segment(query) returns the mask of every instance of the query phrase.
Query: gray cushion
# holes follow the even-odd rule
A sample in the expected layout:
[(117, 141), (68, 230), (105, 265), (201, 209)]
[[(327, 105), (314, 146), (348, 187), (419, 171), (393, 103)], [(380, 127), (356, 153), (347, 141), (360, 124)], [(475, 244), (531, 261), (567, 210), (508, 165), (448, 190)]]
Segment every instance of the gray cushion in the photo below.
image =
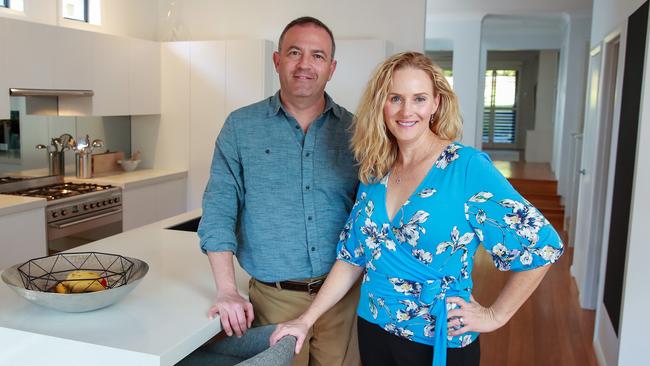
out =
[(207, 343), (179, 362), (177, 366), (243, 366), (290, 366), (293, 360), (296, 338), (291, 336), (283, 337), (274, 347), (269, 347), (269, 339), (276, 326), (268, 325), (249, 329), (240, 339), (234, 336), (218, 341)]

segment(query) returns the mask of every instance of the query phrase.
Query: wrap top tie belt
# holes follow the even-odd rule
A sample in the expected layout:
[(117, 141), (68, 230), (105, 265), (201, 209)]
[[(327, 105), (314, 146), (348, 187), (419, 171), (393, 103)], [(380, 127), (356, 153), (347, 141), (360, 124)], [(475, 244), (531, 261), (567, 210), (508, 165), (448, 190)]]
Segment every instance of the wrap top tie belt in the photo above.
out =
[[(431, 322), (428, 328), (433, 330), (424, 339), (429, 341), (434, 350), (432, 366), (446, 366), (446, 361), (448, 341), (447, 334), (447, 297), (456, 296), (469, 300), (470, 292), (466, 289), (459, 288), (459, 283), (454, 277), (442, 276), (424, 281), (416, 281), (386, 276), (383, 281), (369, 273), (373, 286), (373, 291), (377, 297), (392, 298), (398, 302), (405, 296), (415, 296), (420, 306), (427, 307), (424, 318)], [(384, 282), (381, 286), (378, 282)], [(404, 295), (399, 294), (401, 291)]]

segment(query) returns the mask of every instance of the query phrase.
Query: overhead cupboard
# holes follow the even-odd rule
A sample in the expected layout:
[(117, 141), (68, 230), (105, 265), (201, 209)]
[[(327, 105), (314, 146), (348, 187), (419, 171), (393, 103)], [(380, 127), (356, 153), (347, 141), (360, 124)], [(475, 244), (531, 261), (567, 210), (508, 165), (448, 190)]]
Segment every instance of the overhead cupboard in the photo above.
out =
[(95, 94), (92, 98), (90, 107), (80, 110), (76, 115), (92, 115), (99, 116), (160, 114), (160, 42), (110, 35), (5, 18), (0, 18), (0, 119), (9, 118), (9, 88), (66, 89), (93, 90)]

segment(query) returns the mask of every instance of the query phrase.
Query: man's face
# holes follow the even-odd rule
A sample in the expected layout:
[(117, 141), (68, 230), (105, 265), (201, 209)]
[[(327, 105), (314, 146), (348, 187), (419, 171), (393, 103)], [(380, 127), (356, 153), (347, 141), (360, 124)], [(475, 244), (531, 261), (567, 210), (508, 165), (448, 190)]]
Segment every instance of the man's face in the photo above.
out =
[(322, 96), (327, 82), (331, 79), (336, 67), (336, 61), (332, 61), (332, 43), (328, 34), (324, 29), (310, 24), (293, 26), (285, 33), (279, 52), (275, 52), (273, 56), (275, 67), (278, 73), (283, 97), (291, 99), (296, 99)]

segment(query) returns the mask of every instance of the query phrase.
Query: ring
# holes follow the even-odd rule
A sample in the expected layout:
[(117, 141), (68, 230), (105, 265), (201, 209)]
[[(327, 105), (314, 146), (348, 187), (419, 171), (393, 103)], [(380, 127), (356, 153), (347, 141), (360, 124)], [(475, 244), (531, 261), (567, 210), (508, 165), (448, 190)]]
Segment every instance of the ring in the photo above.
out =
[(463, 327), (465, 325), (463, 317), (459, 317), (460, 326)]

